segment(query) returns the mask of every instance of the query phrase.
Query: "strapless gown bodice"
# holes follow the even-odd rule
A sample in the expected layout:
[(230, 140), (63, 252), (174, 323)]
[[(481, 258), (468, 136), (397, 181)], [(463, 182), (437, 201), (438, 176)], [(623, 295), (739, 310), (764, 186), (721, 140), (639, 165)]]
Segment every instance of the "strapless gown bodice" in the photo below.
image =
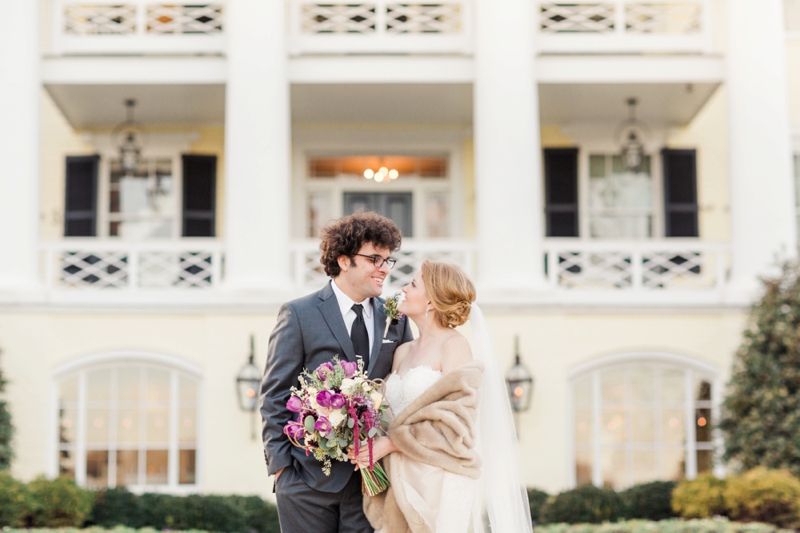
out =
[(405, 375), (401, 376), (396, 373), (392, 373), (386, 382), (386, 399), (394, 416), (398, 415), (416, 399), (439, 380), (443, 373), (428, 366), (419, 366), (410, 369)]

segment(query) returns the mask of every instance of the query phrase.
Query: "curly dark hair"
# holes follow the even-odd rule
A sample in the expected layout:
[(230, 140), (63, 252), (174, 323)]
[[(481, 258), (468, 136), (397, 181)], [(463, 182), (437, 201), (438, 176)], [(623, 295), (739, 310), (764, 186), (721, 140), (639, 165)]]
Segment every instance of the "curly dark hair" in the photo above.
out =
[(392, 220), (372, 212), (359, 211), (354, 214), (342, 217), (326, 224), (320, 232), (321, 241), (320, 246), (321, 254), (320, 261), (327, 275), (331, 277), (339, 276), (340, 269), (337, 259), (341, 256), (346, 256), (352, 259), (359, 251), (362, 246), (369, 243), (376, 247), (389, 249), (392, 253), (400, 248), (402, 237), (400, 230)]

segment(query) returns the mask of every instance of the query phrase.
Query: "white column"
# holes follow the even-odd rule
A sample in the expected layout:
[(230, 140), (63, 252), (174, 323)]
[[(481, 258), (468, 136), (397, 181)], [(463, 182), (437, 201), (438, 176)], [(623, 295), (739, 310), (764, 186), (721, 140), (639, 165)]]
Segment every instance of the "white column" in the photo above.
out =
[(533, 45), (533, 3), (529, 0), (476, 0), (475, 26), (476, 30), (474, 100), (474, 121), (477, 229), (479, 261), (479, 281), (482, 288), (518, 295), (520, 290), (539, 288), (543, 286), (541, 147), (539, 129), (538, 91), (535, 75)]
[(732, 259), (732, 283), (735, 288), (749, 291), (757, 286), (757, 276), (768, 273), (778, 253), (783, 257), (796, 256), (795, 197), (792, 175), (783, 8), (781, 0), (729, 0), (727, 4), (728, 25), (727, 46), (727, 77), (730, 148)]
[(289, 282), (290, 134), (290, 104), (287, 64), (285, 17), (285, 2), (281, 0), (232, 0), (227, 4), (228, 64), (228, 80), (226, 90), (225, 147), (225, 208), (226, 286), (233, 290), (270, 289), (286, 289)]
[(37, 287), (40, 281), (38, 245), (39, 241), (40, 133), (40, 100), (41, 96), (39, 36), (39, 1), (34, 1), (8, 2), (4, 7), (3, 16), (9, 22), (0, 34), (0, 115), (3, 125), (0, 129), (0, 229), (0, 293), (22, 292)]

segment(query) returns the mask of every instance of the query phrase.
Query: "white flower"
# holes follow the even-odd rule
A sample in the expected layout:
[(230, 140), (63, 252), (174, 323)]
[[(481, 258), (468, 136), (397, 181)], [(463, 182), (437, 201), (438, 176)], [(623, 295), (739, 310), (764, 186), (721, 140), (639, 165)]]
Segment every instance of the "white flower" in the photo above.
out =
[(383, 398), (383, 396), (377, 392), (372, 392), (370, 396), (371, 399), (373, 403), (375, 409), (376, 409), (380, 408)]
[(340, 387), (342, 391), (344, 391), (348, 390), (353, 387), (356, 383), (354, 379), (348, 378), (344, 378), (341, 383)]
[(328, 417), (329, 420), (334, 427), (338, 427), (346, 420), (346, 416), (343, 414), (341, 409), (339, 410), (335, 410), (330, 413)]
[(361, 384), (362, 390), (366, 392), (368, 392), (371, 390), (372, 386), (372, 384), (368, 382), (364, 381)]

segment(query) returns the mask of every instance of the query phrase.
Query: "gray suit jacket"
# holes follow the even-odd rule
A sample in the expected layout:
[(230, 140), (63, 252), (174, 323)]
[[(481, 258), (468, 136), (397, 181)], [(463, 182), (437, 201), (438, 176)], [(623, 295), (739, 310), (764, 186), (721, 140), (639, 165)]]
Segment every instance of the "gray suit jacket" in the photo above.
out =
[[(286, 467), (294, 467), (305, 482), (312, 488), (326, 492), (338, 492), (344, 488), (354, 471), (353, 465), (348, 462), (333, 461), (331, 475), (326, 477), (321, 470), (322, 463), (291, 444), (283, 432), (283, 426), (296, 416), (285, 407), (290, 394), (290, 387), (298, 385), (298, 377), (304, 368), (310, 370), (338, 355), (341, 360), (356, 361), (355, 352), (330, 282), (321, 290), (283, 305), (280, 309), (276, 325), (270, 337), (266, 364), (261, 386), (261, 413), (263, 421), (262, 433), (266, 463), (270, 475)], [(373, 298), (374, 334), (368, 375), (371, 379), (384, 378), (390, 373), (395, 349), (401, 344), (413, 340), (407, 319), (391, 325), (387, 335), (388, 342), (382, 342), (386, 321), (382, 298)]]

